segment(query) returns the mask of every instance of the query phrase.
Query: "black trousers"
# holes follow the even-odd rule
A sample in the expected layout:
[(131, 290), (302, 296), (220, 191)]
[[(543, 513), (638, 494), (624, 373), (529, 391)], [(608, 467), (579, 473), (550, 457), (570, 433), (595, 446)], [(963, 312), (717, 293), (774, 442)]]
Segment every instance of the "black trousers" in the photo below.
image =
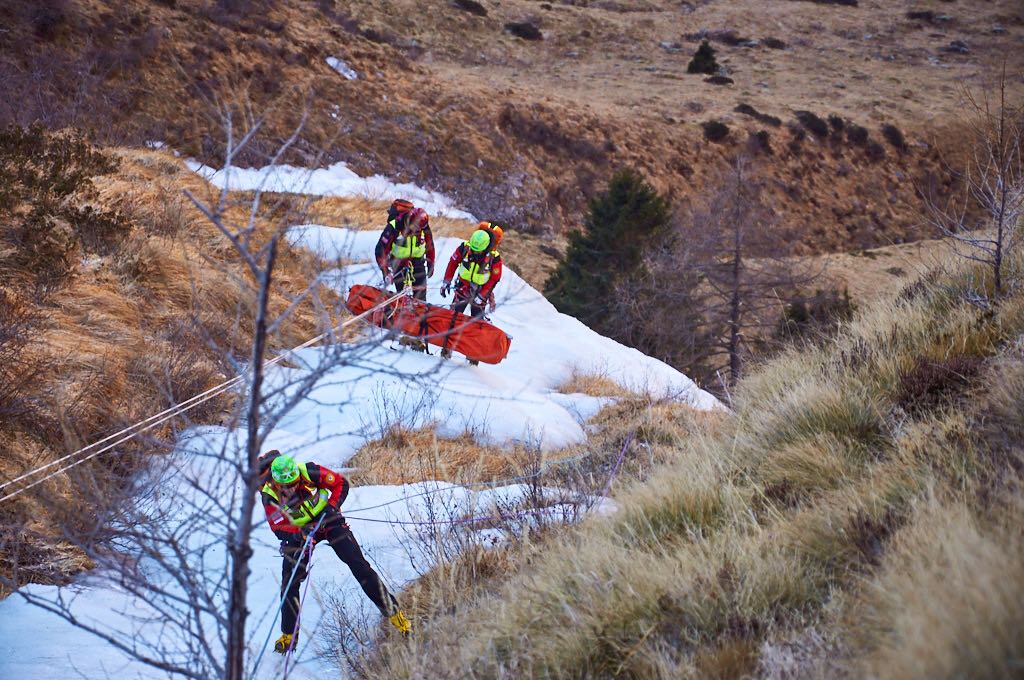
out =
[[(386, 618), (398, 611), (398, 604), (393, 595), (388, 591), (366, 559), (349, 527), (340, 514), (335, 513), (326, 519), (314, 538), (314, 544), (327, 540), (337, 555), (349, 568), (366, 595), (378, 608)], [(282, 565), (282, 597), (297, 563), (298, 567), (286, 596), (282, 612), (281, 629), (283, 633), (294, 634), (296, 627), (300, 603), (301, 584), (307, 576), (308, 557), (302, 554), (303, 540), (295, 543), (284, 542), (282, 546), (284, 557)]]
[[(414, 297), (422, 301), (426, 301), (427, 275), (426, 257), (407, 259), (408, 266), (412, 268), (412, 279), (414, 291)], [(405, 267), (397, 270), (394, 268), (403, 261), (391, 259), (391, 267), (395, 277), (394, 281), (397, 291), (400, 292), (405, 288)]]
[(470, 316), (475, 319), (483, 317), (486, 311), (486, 303), (479, 305), (475, 304), (475, 293), (472, 286), (460, 282), (455, 289), (453, 297), (453, 303), (449, 309), (462, 314), (468, 305), (471, 311)]

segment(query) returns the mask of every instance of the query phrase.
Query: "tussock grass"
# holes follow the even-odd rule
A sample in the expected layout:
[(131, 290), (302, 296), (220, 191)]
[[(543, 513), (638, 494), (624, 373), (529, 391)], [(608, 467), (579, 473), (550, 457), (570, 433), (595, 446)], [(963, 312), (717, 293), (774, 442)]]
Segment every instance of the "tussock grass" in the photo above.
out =
[(469, 432), (457, 438), (439, 438), (432, 427), (409, 430), (395, 425), (385, 435), (362, 446), (348, 463), (353, 470), (348, 474), (356, 484), (406, 484), (426, 480), (442, 480), (457, 483), (491, 480), (521, 475), (526, 466), (526, 449), (510, 451), (478, 444)]
[(1024, 545), (1021, 541), (1020, 527), (984, 526), (969, 507), (961, 503), (944, 503), (934, 498), (924, 500), (914, 508), (913, 519), (895, 541), (884, 567), (865, 590), (850, 616), (858, 616), (858, 622), (848, 625), (866, 640), (867, 653), (860, 663), (862, 672), (881, 678), (938, 677), (975, 677), (998, 678), (1019, 677), (1024, 642), (1020, 641), (1024, 623)]
[[(537, 544), (508, 547), (491, 559), (502, 566), (490, 577), (482, 570), (448, 568), (445, 589), (434, 588), (428, 607), (416, 607), (417, 636), (410, 645), (385, 642), (353, 665), (361, 677), (724, 677), (781, 672), (778, 650), (795, 640), (812, 640), (784, 672), (887, 677), (1013, 676), (1024, 653), (1020, 635), (1024, 582), (1021, 572), (1024, 462), (1024, 294), (1008, 298), (985, 310), (971, 294), (985, 279), (961, 263), (863, 311), (826, 345), (790, 350), (739, 385), (734, 413), (710, 425), (650, 416), (657, 406), (620, 405), (608, 418), (609, 430), (648, 429), (660, 460), (634, 482), (615, 489), (619, 511)], [(913, 377), (922, 362), (953, 366), (970, 358), (972, 369), (954, 380), (939, 372), (940, 398), (931, 399), (933, 381)]]
[(627, 390), (605, 375), (582, 373), (574, 369), (569, 378), (555, 389), (559, 392), (565, 394), (584, 394), (596, 397), (622, 397), (629, 394)]
[[(255, 305), (255, 285), (222, 237), (182, 195), (183, 188), (205, 198), (214, 191), (173, 156), (159, 152), (117, 149), (108, 152), (121, 162), (117, 171), (97, 181), (97, 205), (122, 211), (130, 229), (125, 238), (105, 254), (82, 259), (68, 279), (41, 298), (14, 286), (0, 290), (0, 295), (17, 298), (37, 312), (27, 335), (31, 341), (19, 349), (18, 364), (32, 369), (30, 378), (20, 382), (15, 402), (18, 407), (0, 418), (0, 479), (10, 479), (198, 393), (234, 375), (227, 357), (247, 353)], [(73, 542), (102, 540), (81, 510), (97, 499), (119, 497), (126, 477), (145, 464), (146, 456), (164, 451), (178, 429), (193, 423), (214, 423), (223, 421), (235, 397), (226, 394), (138, 440), (61, 475), (0, 506), (0, 571), (18, 581), (60, 582), (88, 564)], [(272, 349), (294, 346), (335, 321), (334, 296), (325, 290), (319, 291), (321, 306), (308, 299), (297, 306), (292, 298), (313, 280), (318, 264), (306, 253), (283, 247), (270, 307), (274, 317), (296, 307), (270, 340)], [(266, 239), (281, 223), (283, 208), (270, 200), (256, 218), (256, 241)], [(224, 219), (235, 224), (248, 220), (248, 203), (230, 201)]]

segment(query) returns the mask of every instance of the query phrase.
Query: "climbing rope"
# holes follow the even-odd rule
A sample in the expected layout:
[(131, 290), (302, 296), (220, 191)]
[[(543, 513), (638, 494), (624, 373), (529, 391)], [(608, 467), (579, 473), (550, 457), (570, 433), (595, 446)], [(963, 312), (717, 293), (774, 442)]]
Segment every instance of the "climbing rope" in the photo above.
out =
[[(0, 485), (0, 491), (18, 482), (76, 457), (95, 448), (92, 453), (56, 470), (37, 480), (1, 497), (0, 503), (15, 497), (57, 475), (67, 471), (138, 436), (143, 433), (206, 402), (239, 385), (243, 382), (245, 376), (239, 375), (163, 411), (131, 425), (98, 441), (81, 448), (56, 460), (28, 471)], [(362, 313), (347, 320), (332, 330), (323, 333), (265, 362), (264, 368), (274, 366), (299, 351), (309, 347), (402, 297), (410, 294), (403, 291), (392, 296)], [(100, 446), (115, 439), (111, 444)]]
[[(249, 676), (250, 680), (254, 678), (273, 635), (274, 626), (282, 612), (287, 598), (287, 594), (306, 555), (306, 551), (309, 550), (309, 565), (307, 569), (307, 578), (312, 565), (312, 552), (314, 536), (319, 529), (326, 515), (322, 515), (313, 529), (306, 538), (300, 555), (282, 592), (281, 600), (268, 630), (267, 636)], [(300, 599), (299, 613), (301, 613), (302, 600)], [(296, 632), (298, 629), (298, 617), (296, 623)]]

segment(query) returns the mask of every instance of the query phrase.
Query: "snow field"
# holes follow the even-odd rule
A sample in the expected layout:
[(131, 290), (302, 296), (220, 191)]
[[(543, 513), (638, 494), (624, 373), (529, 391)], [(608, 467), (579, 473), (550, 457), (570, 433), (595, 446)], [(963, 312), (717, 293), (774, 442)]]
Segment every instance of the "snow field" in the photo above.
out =
[[(630, 389), (678, 399), (702, 410), (722, 407), (675, 369), (591, 331), (580, 322), (560, 313), (507, 267), (497, 291), (498, 308), (491, 321), (514, 338), (508, 358), (498, 365), (469, 366), (458, 354), (452, 361), (407, 350), (392, 351), (381, 330), (367, 327), (365, 337), (382, 341), (360, 353), (356, 362), (330, 370), (308, 397), (282, 419), (267, 439), (266, 446), (340, 471), (359, 447), (398, 421), (409, 427), (435, 425), (440, 436), (455, 436), (469, 430), (479, 442), (503, 446), (524, 442), (548, 451), (585, 441), (584, 423), (610, 400), (577, 394), (560, 394), (556, 389), (574, 373), (603, 375)], [(365, 554), (391, 589), (398, 589), (431, 567), (426, 555), (415, 552), (424, 518), (487, 514), (515, 504), (527, 491), (522, 483), (478, 491), (433, 481), (399, 486), (354, 487), (343, 509)], [(154, 678), (167, 675), (129, 659), (124, 653), (14, 595), (0, 602), (0, 678), (65, 676), (76, 671), (83, 677)], [(221, 496), (238, 500), (237, 478), (207, 454), (234, 447), (245, 433), (203, 426), (183, 437), (168, 466), (175, 468), (156, 479), (163, 493), (154, 495), (154, 511), (164, 514), (170, 527), (180, 526), (187, 544), (202, 557), (197, 567), (212, 581), (224, 578), (227, 562), (223, 526), (197, 524), (188, 500), (199, 503), (190, 481), (219, 479)], [(158, 647), (171, 656), (185, 655), (187, 647), (160, 613), (99, 571), (80, 576), (69, 588), (33, 585), (22, 590), (43, 599), (74, 598), (74, 615), (118, 636), (125, 644)], [(334, 195), (372, 190), (387, 196), (403, 194), (436, 213), (447, 208), (452, 216), (473, 217), (452, 208), (445, 198), (409, 185), (390, 185), (382, 178), (361, 179), (341, 164), (312, 172), (295, 168), (215, 171), (193, 164), (195, 170), (219, 186)], [(295, 654), (294, 678), (319, 678), (331, 670), (315, 631), (324, 613), (327, 593), (339, 598), (352, 613), (373, 610), (346, 568), (328, 546), (321, 545), (315, 550), (310, 592), (303, 609), (304, 633)], [(250, 664), (267, 638), (276, 639), (281, 565), (276, 540), (265, 525), (262, 508), (257, 507), (249, 603)], [(330, 259), (341, 258), (354, 263), (325, 277), (344, 295), (353, 283), (380, 283), (372, 253), (378, 234), (305, 224), (290, 231), (289, 239)], [(438, 290), (447, 260), (460, 241), (443, 237), (437, 240), (437, 268), (428, 293), (429, 303), (444, 304)], [(290, 368), (277, 366), (267, 372), (269, 385), (282, 385), (302, 370), (303, 359), (314, 365), (322, 348), (303, 349)], [(140, 558), (140, 566), (173, 592), (178, 587), (155, 560)], [(281, 662), (268, 653), (256, 678), (277, 678)], [(480, 532), (480, 540), (494, 540), (494, 532)]]
[(231, 167), (215, 169), (189, 159), (186, 166), (218, 188), (234, 191), (261, 191), (341, 197), (359, 197), (381, 200), (390, 200), (396, 197), (405, 197), (432, 214), (444, 215), (452, 218), (477, 221), (470, 213), (457, 208), (451, 200), (442, 194), (424, 189), (412, 183), (396, 183), (383, 176), (360, 177), (343, 162), (336, 163), (326, 168), (313, 170), (287, 165), (280, 165), (259, 169)]

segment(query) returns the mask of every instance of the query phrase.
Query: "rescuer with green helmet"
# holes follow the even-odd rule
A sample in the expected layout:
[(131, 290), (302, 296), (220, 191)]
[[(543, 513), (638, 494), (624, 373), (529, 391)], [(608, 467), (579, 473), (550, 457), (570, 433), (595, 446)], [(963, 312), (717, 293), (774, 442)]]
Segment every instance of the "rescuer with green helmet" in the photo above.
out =
[[(484, 318), (488, 303), (492, 312), (495, 308), (494, 288), (500, 280), (502, 273), (502, 260), (497, 248), (504, 230), (493, 222), (480, 222), (470, 238), (458, 246), (449, 261), (440, 293), (444, 298), (452, 289), (452, 283), (457, 275), (458, 280), (454, 288), (452, 310), (461, 313), (469, 306), (473, 319)], [(446, 345), (442, 350), (442, 356), (450, 357), (451, 351)]]
[[(316, 543), (327, 541), (341, 560), (347, 565), (367, 596), (396, 628), (404, 634), (410, 633), (411, 626), (394, 597), (387, 589), (365, 558), (354, 536), (339, 509), (348, 495), (349, 483), (343, 475), (311, 462), (301, 463), (275, 450), (260, 457), (259, 467), (264, 484), (260, 492), (269, 525), (281, 542), (282, 566), (282, 596), (284, 600), (281, 622), (282, 635), (275, 644), (275, 652), (284, 653), (293, 647), (297, 638), (297, 623), (300, 600), (300, 586), (306, 575), (309, 558)], [(309, 550), (304, 550), (309, 538)]]

